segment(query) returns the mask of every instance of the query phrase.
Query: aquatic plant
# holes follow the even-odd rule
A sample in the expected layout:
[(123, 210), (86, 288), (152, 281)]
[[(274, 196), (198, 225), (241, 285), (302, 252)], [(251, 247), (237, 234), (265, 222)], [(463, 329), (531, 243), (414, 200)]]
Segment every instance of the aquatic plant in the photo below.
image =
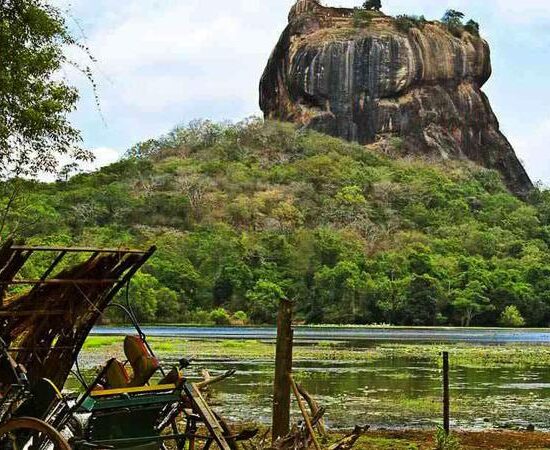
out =
[(461, 448), (460, 442), (458, 440), (452, 433), (447, 433), (442, 427), (438, 427), (435, 434), (435, 441), (436, 443), (435, 450), (460, 450)]

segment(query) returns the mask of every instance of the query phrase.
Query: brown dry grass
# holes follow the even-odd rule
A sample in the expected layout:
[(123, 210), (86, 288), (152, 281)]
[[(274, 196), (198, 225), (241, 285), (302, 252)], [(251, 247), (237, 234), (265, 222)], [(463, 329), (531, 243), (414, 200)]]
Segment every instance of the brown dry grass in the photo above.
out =
[[(550, 433), (512, 431), (504, 430), (473, 432), (460, 431), (456, 433), (463, 450), (485, 449), (490, 450), (537, 450), (550, 449)], [(410, 449), (430, 450), (435, 448), (434, 433), (429, 431), (406, 430), (402, 431), (376, 431), (370, 432), (357, 443), (356, 450), (377, 449), (393, 450)]]

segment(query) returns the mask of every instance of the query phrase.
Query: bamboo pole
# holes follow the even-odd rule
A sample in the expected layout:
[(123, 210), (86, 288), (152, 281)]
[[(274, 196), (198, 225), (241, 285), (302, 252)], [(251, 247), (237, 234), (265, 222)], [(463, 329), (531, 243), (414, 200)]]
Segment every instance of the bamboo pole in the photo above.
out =
[(316, 450), (321, 450), (320, 444), (317, 440), (309, 415), (308, 415), (304, 404), (296, 384), (292, 376), (290, 376), (290, 383), (305, 423), (309, 433), (315, 446)]

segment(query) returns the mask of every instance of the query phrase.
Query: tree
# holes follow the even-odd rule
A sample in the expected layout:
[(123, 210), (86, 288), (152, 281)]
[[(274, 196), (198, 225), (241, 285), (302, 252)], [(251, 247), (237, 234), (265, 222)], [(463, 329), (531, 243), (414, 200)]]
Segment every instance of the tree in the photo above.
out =
[(416, 326), (425, 325), (435, 325), (437, 317), (437, 306), (438, 300), (441, 296), (442, 288), (438, 280), (426, 274), (421, 275), (413, 275), (410, 281), (407, 294), (406, 293), (407, 302), (404, 308), (404, 320), (406, 325), (412, 325)]
[(314, 283), (315, 289), (315, 294), (322, 302), (324, 312), (323, 319), (330, 323), (358, 323), (365, 322), (365, 318), (368, 312), (364, 302), (368, 279), (355, 262), (346, 260), (338, 263), (334, 268), (324, 267), (319, 270), (315, 275)]
[(517, 307), (513, 305), (510, 305), (505, 308), (500, 317), (499, 324), (505, 327), (521, 327), (525, 326), (525, 321), (521, 315)]
[(181, 314), (182, 304), (179, 302), (177, 293), (165, 287), (157, 287), (155, 294), (157, 301), (156, 320), (173, 323), (179, 321)]
[(280, 286), (277, 284), (267, 280), (260, 280), (255, 284), (254, 288), (247, 293), (247, 298), (249, 301), (250, 318), (256, 323), (274, 323), (277, 314), (279, 302), (285, 297), (284, 293)]
[[(133, 277), (130, 292), (131, 303), (133, 311), (140, 322), (155, 322), (158, 305), (158, 302), (156, 289), (159, 285), (158, 281), (153, 276), (143, 273), (138, 273)], [(128, 320), (125, 316), (124, 320)]]
[(466, 24), (465, 26), (465, 30), (472, 34), (476, 36), (479, 36), (480, 32), (480, 27), (479, 23), (473, 20), (469, 20)]
[(363, 5), (363, 8), (369, 10), (374, 10), (379, 11), (382, 7), (381, 0), (366, 0)]
[(443, 24), (445, 24), (448, 29), (451, 33), (457, 37), (460, 37), (464, 28), (462, 21), (464, 17), (463, 13), (452, 9), (448, 9), (442, 19)]
[(382, 315), (384, 322), (393, 325), (398, 324), (403, 311), (407, 306), (407, 290), (410, 282), (410, 278), (405, 278), (396, 280), (391, 277), (382, 277), (370, 281), (368, 288), (371, 294), (376, 298), (375, 302)]
[(12, 176), (33, 176), (41, 172), (56, 172), (59, 156), (66, 155), (75, 160), (91, 160), (91, 153), (80, 148), (80, 133), (70, 123), (67, 116), (75, 107), (79, 96), (76, 89), (57, 76), (60, 69), (68, 63), (77, 68), (93, 82), (90, 69), (81, 66), (69, 59), (66, 52), (69, 47), (79, 47), (87, 53), (86, 49), (71, 36), (60, 10), (48, 4), (43, 0), (5, 0), (1, 2), (0, 15), (0, 121), (0, 180)]
[(57, 177), (57, 182), (67, 182), (71, 176), (73, 174), (77, 172), (78, 170), (78, 164), (74, 162), (73, 162), (63, 166), (59, 171)]
[(442, 22), (447, 24), (452, 23), (462, 23), (462, 19), (463, 19), (465, 15), (461, 12), (456, 10), (450, 9), (448, 10), (447, 10), (442, 19)]
[(230, 317), (226, 310), (223, 308), (218, 308), (210, 312), (210, 319), (214, 324), (219, 325), (229, 325), (231, 321)]
[(475, 280), (469, 282), (464, 289), (457, 292), (455, 299), (452, 303), (454, 308), (461, 314), (461, 326), (469, 327), (474, 317), (493, 308), (489, 298), (485, 296), (486, 288), (481, 282)]

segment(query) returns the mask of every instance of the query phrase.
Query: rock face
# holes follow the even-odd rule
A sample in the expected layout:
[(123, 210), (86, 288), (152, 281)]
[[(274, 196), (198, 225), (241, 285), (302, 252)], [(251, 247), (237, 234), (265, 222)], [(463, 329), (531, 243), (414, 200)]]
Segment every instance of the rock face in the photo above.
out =
[(490, 50), (486, 41), (465, 31), (460, 38), (454, 36), (442, 25), (436, 22), (404, 32), (399, 30), (394, 19), (383, 15), (373, 18), (368, 26), (361, 28), (355, 26), (353, 16), (355, 10), (323, 7), (315, 0), (298, 0), (291, 10), (288, 24), (272, 54), (260, 82), (260, 105), (266, 118), (295, 122), (328, 134), (364, 144), (374, 142), (379, 136), (390, 135), (403, 137), (403, 151), (413, 154), (436, 155), (443, 158), (467, 158), (485, 167), (500, 171), (510, 189), (518, 195), (526, 195), (533, 185), (509, 142), (500, 131), (498, 121), (481, 89), (491, 75)]

